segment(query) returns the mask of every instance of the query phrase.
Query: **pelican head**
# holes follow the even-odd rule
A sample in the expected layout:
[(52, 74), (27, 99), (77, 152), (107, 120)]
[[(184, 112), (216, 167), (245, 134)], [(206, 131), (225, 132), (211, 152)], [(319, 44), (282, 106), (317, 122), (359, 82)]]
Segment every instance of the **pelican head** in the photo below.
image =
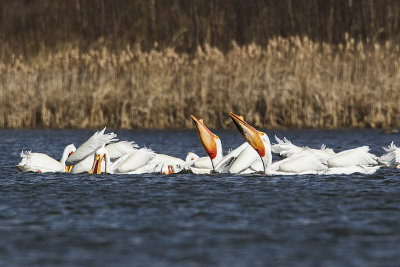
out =
[(204, 124), (202, 119), (198, 120), (195, 116), (191, 115), (191, 117), (193, 120), (197, 130), (199, 136), (202, 143), (214, 166), (222, 159), (222, 146), (220, 138), (216, 135), (211, 132)]
[[(70, 144), (65, 147), (62, 157), (61, 162), (65, 164), (66, 159), (72, 154), (76, 151), (76, 147), (72, 144)], [(72, 165), (66, 165), (65, 168), (65, 172), (70, 172), (72, 168)]]
[(243, 117), (230, 112), (229, 114), (231, 117), (237, 128), (243, 137), (257, 152), (261, 158), (264, 164), (265, 170), (272, 164), (271, 147), (269, 138), (266, 134), (257, 130), (253, 127), (244, 121)]
[(102, 161), (104, 158), (108, 158), (108, 152), (106, 148), (102, 147), (98, 149), (97, 149), (94, 155), (94, 161), (91, 169), (89, 172), (89, 174), (95, 173), (96, 174), (100, 174), (101, 172), (101, 165)]
[(176, 173), (176, 169), (174, 165), (175, 164), (163, 164), (161, 169), (161, 173), (165, 175), (167, 175), (171, 174)]
[(199, 156), (196, 154), (192, 152), (188, 152), (186, 157), (185, 162), (193, 162), (197, 160), (198, 158), (199, 160)]

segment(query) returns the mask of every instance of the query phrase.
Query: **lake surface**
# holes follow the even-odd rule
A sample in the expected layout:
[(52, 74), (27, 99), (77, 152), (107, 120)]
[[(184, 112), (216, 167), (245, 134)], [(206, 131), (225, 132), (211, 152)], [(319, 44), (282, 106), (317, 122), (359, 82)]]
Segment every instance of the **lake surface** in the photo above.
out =
[[(30, 149), (35, 152), (42, 152), (59, 159), (66, 144), (73, 143), (78, 146), (94, 133), (89, 130), (0, 130), (0, 266), (73, 266), (262, 266), (398, 266), (400, 259), (400, 173), (393, 169), (381, 169), (375, 175), (324, 176), (312, 175), (267, 177), (260, 175), (245, 176), (220, 174), (210, 175), (176, 174), (168, 176), (150, 174), (144, 175), (88, 175), (21, 173), (14, 166), (20, 161), (19, 154), (22, 149)], [(384, 152), (380, 147), (389, 145), (392, 140), (400, 146), (400, 135), (382, 134), (379, 130), (303, 130), (293, 131), (267, 132), (272, 141), (274, 134), (288, 137), (294, 144), (318, 147), (323, 143), (337, 151), (368, 144), (374, 154), (380, 155)], [(185, 158), (188, 151), (206, 155), (195, 131), (137, 131), (115, 130), (121, 140), (134, 140), (141, 146), (151, 147), (155, 151)], [(215, 131), (222, 140), (225, 151), (241, 144), (243, 140), (237, 131)]]

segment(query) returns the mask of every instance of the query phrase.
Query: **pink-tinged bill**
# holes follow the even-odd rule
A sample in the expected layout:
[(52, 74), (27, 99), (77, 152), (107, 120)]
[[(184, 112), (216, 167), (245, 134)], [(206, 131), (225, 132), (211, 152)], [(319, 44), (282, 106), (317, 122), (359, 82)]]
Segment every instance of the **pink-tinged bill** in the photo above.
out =
[(217, 145), (214, 138), (215, 136), (204, 124), (203, 122), (192, 115), (191, 116), (195, 124), (198, 134), (203, 145), (210, 158), (213, 159), (217, 156)]
[(242, 117), (241, 117), (230, 112), (229, 114), (231, 117), (237, 128), (242, 135), (245, 140), (257, 151), (261, 158), (265, 156), (265, 148), (264, 144), (261, 139), (260, 134), (262, 134), (253, 127), (245, 122)]

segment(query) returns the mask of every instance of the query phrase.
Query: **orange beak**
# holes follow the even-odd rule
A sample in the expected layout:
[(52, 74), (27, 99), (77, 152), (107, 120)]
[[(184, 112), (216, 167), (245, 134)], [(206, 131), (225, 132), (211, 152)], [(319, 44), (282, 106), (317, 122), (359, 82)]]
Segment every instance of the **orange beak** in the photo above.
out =
[(65, 168), (65, 172), (68, 173), (71, 171), (72, 167), (72, 165), (66, 165)]
[(203, 121), (198, 119), (192, 115), (191, 116), (195, 124), (198, 134), (203, 145), (210, 158), (213, 159), (217, 156), (217, 145), (214, 139), (214, 137), (219, 138), (211, 132), (204, 124)]
[[(71, 171), (72, 167), (72, 165), (66, 165), (65, 168), (65, 172), (68, 173)], [(71, 151), (68, 156), (68, 157), (75, 152)]]
[(89, 174), (94, 174), (92, 173), (100, 174), (101, 172), (101, 163), (104, 157), (104, 156), (100, 158), (100, 156), (101, 155), (97, 154), (92, 166), (91, 171), (90, 169)]
[(168, 174), (167, 172), (163, 172), (164, 176), (165, 175), (173, 174), (174, 173), (173, 169), (169, 164), (168, 166)]
[(260, 135), (263, 134), (258, 131), (253, 127), (246, 123), (243, 119), (243, 117), (241, 117), (230, 112), (229, 114), (231, 117), (237, 128), (245, 140), (257, 151), (261, 158), (265, 156), (265, 148), (264, 144), (261, 139)]

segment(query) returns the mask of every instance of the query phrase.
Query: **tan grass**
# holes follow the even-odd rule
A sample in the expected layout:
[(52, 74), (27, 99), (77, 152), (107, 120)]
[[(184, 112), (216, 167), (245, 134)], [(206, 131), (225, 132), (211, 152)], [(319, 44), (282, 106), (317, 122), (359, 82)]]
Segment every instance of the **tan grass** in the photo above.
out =
[(267, 46), (263, 47), (254, 44), (243, 46), (233, 44), (233, 48), (226, 53), (208, 46), (192, 55), (175, 53), (173, 49), (145, 52), (129, 46), (114, 53), (103, 46), (84, 52), (73, 46), (54, 52), (42, 53), (28, 60), (18, 55), (11, 55), (11, 59), (0, 63), (0, 128), (7, 128), (99, 128), (105, 126), (116, 128), (187, 128), (192, 126), (189, 116), (193, 114), (204, 119), (208, 126), (222, 128), (233, 127), (228, 114), (229, 110), (244, 115), (247, 121), (263, 128), (295, 127), (330, 128), (357, 127), (379, 127), (383, 128), (400, 127), (399, 105), (400, 101), (400, 49), (398, 44), (388, 41), (384, 44), (366, 45), (348, 37), (345, 43), (337, 45), (314, 42), (305, 37), (279, 38), (270, 39)]

